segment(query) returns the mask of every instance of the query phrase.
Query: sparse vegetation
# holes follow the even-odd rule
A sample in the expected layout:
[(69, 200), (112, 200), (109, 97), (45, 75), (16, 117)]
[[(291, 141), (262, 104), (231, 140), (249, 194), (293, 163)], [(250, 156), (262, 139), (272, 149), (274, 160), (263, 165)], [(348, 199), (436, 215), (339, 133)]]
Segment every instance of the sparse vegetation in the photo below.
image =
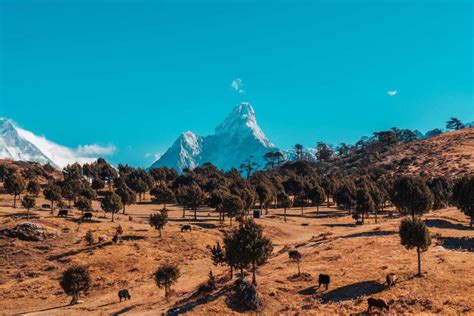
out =
[[(297, 160), (284, 162), (267, 154), (267, 170), (252, 170), (248, 178), (237, 170), (222, 171), (209, 164), (178, 174), (167, 168), (144, 170), (121, 164), (115, 174), (101, 161), (79, 167), (72, 164), (60, 172), (32, 166), (28, 163), (0, 168), (0, 177), (19, 176), (26, 185), (21, 192), (21, 205), (29, 211), (39, 204), (28, 233), (41, 232), (35, 244), (29, 239), (8, 236), (19, 240), (4, 247), (10, 265), (0, 266), (7, 271), (0, 280), (0, 290), (5, 290), (6, 313), (19, 313), (22, 309), (11, 307), (12, 298), (28, 306), (24, 311), (59, 305), (60, 297), (55, 301), (52, 281), (62, 277), (57, 267), (66, 263), (91, 264), (92, 276), (98, 283), (90, 298), (106, 303), (116, 297), (116, 287), (126, 279), (128, 288), (139, 301), (134, 312), (141, 313), (159, 305), (159, 313), (187, 299), (186, 292), (193, 293), (203, 285), (206, 289), (193, 313), (226, 313), (235, 308), (227, 290), (235, 288), (227, 276), (228, 272), (240, 271), (240, 277), (261, 284), (262, 312), (299, 312), (304, 308), (316, 313), (357, 313), (362, 311), (351, 293), (361, 291), (361, 299), (368, 295), (362, 289), (369, 289), (387, 300), (394, 292), (377, 290), (375, 271), (403, 271), (414, 254), (401, 248), (417, 250), (418, 274), (429, 271), (421, 286), (414, 280), (402, 276), (401, 290), (410, 292), (415, 298), (394, 298), (390, 306), (395, 313), (465, 313), (474, 304), (466, 294), (472, 278), (467, 274), (473, 235), (463, 222), (467, 215), (473, 225), (472, 177), (448, 169), (444, 175), (426, 173), (408, 177), (416, 160), (412, 156), (398, 157), (386, 165), (371, 165), (375, 156), (387, 155), (400, 145), (421, 146), (410, 131), (392, 130), (372, 136), (355, 146), (342, 144), (325, 156), (324, 151), (333, 147), (320, 145), (320, 156), (314, 160), (303, 150)], [(179, 285), (176, 301), (169, 298), (174, 272), (160, 273), (160, 282), (170, 300), (164, 303), (146, 295), (150, 272), (148, 266), (153, 264), (182, 266), (184, 283)], [(9, 205), (16, 204), (15, 197), (0, 194), (3, 203), (0, 235), (15, 232), (20, 219)], [(93, 220), (84, 223), (81, 216), (109, 200), (114, 193), (117, 198), (112, 216), (121, 210), (134, 218), (119, 216), (115, 225), (92, 211)], [(38, 208), (49, 209), (44, 201), (49, 199), (51, 207), (61, 204), (63, 198), (78, 209), (68, 209), (68, 219), (49, 215)], [(312, 276), (323, 273), (331, 275), (331, 291), (313, 291)], [(241, 219), (234, 229), (217, 224), (226, 217)], [(446, 293), (450, 295), (450, 303), (424, 303)], [(154, 229), (145, 228), (149, 224), (161, 234), (165, 226), (167, 232), (157, 248)], [(250, 211), (260, 208), (264, 219), (246, 219)], [(180, 229), (199, 216), (199, 222), (192, 222), (192, 233), (179, 233)], [(141, 188), (141, 204), (135, 204), (133, 184)], [(97, 304), (89, 298), (84, 310), (97, 311)], [(170, 209), (153, 213), (151, 201)], [(27, 278), (35, 278), (41, 276), (41, 284), (31, 288)], [(109, 239), (118, 244), (124, 229), (128, 232), (120, 246), (109, 246)], [(115, 313), (118, 309), (113, 304), (102, 307), (105, 313)], [(314, 295), (321, 303), (311, 304), (305, 301), (308, 294)], [(354, 226), (350, 214), (366, 225)], [(181, 207), (195, 212), (181, 217)], [(30, 300), (21, 292), (26, 289), (34, 294)], [(82, 290), (72, 299), (74, 304), (86, 290)], [(214, 267), (209, 273), (209, 251)], [(438, 247), (431, 248), (431, 233)], [(303, 217), (299, 217), (300, 209), (307, 208)], [(302, 256), (308, 264), (301, 269)], [(277, 246), (272, 256), (272, 240)], [(429, 163), (439, 164), (435, 156)], [(447, 265), (455, 265), (457, 269), (447, 269)], [(342, 298), (347, 302), (344, 306), (339, 303)], [(437, 285), (445, 281), (443, 290)], [(148, 223), (142, 217), (150, 215)], [(300, 276), (294, 277), (296, 267)], [(452, 251), (443, 252), (441, 246)], [(291, 286), (301, 287), (296, 292)], [(337, 273), (341, 269), (344, 279)], [(359, 163), (368, 159), (367, 165)]]

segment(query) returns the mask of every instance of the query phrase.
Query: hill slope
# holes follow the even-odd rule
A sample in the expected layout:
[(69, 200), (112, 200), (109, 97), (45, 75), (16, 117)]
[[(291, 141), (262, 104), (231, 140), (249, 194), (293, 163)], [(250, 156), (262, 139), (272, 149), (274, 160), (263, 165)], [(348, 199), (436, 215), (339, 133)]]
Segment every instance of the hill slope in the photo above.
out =
[(418, 140), (408, 143), (403, 144), (399, 146), (382, 158), (382, 163), (387, 164), (393, 163), (398, 164), (402, 172), (408, 174), (425, 174), (433, 176), (443, 175), (448, 176), (460, 176), (474, 173), (474, 127), (464, 129), (445, 133), (428, 139)]
[[(227, 281), (228, 267), (216, 267), (211, 263), (209, 251), (206, 247), (222, 240), (223, 233), (231, 228), (227, 225), (219, 225), (217, 213), (207, 209), (199, 210), (199, 221), (193, 221), (191, 212), (183, 219), (181, 209), (172, 206), (169, 224), (165, 227), (162, 239), (147, 223), (148, 214), (156, 210), (159, 206), (146, 203), (129, 206), (126, 217), (120, 213), (115, 224), (108, 218), (102, 218), (100, 213), (94, 213), (94, 220), (77, 225), (77, 220), (81, 212), (73, 210), (70, 218), (58, 218), (46, 210), (34, 209), (32, 221), (57, 231), (60, 237), (52, 240), (31, 242), (0, 236), (0, 255), (8, 260), (0, 260), (0, 291), (2, 295), (0, 314), (68, 315), (103, 314), (156, 315), (177, 307), (196, 315), (217, 315), (238, 314), (241, 310), (230, 304), (228, 298), (231, 293), (223, 291), (234, 282)], [(300, 210), (295, 208), (288, 210), (288, 222), (283, 222), (283, 209), (271, 210), (271, 215), (257, 220), (264, 228), (264, 234), (273, 240), (274, 250), (269, 262), (257, 270), (258, 286), (264, 314), (353, 314), (367, 311), (366, 298), (372, 296), (383, 298), (390, 302), (392, 314), (415, 313), (460, 314), (474, 312), (474, 297), (469, 294), (474, 283), (472, 268), (474, 232), (468, 228), (466, 217), (454, 208), (428, 213), (425, 218), (434, 238), (432, 247), (423, 254), (423, 278), (413, 278), (416, 268), (416, 252), (401, 247), (397, 231), (400, 218), (389, 218), (386, 213), (380, 214), (377, 224), (372, 217), (364, 226), (356, 226), (347, 212), (321, 206), (320, 212), (307, 208), (305, 217), (299, 217)], [(90, 293), (82, 297), (84, 304), (69, 306), (70, 298), (63, 293), (58, 281), (62, 272), (73, 263), (89, 266), (93, 283)], [(171, 300), (165, 300), (162, 289), (156, 287), (152, 275), (157, 266), (165, 262), (178, 264), (183, 275), (173, 287), (175, 292)], [(9, 228), (23, 221), (24, 210), (10, 208), (12, 197), (0, 194), (0, 227)], [(196, 299), (193, 295), (200, 284), (206, 281), (210, 269), (218, 278), (218, 288), (208, 301)], [(90, 228), (96, 236), (104, 234), (109, 236), (109, 241), (88, 248), (81, 239)], [(301, 267), (306, 276), (301, 278), (296, 277), (297, 266), (288, 260), (288, 249), (298, 249), (303, 255)], [(317, 277), (320, 272), (332, 275), (329, 290), (317, 289)], [(384, 285), (385, 274), (395, 272), (401, 280), (392, 290)], [(124, 229), (123, 243), (114, 246), (110, 239), (119, 223)], [(128, 287), (132, 296), (132, 300), (120, 303), (116, 291)], [(180, 233), (180, 225), (189, 222), (194, 226), (192, 233)]]
[(474, 127), (448, 132), (431, 138), (388, 144), (384, 144), (379, 141), (371, 141), (352, 147), (351, 152), (343, 156), (338, 156), (330, 162), (321, 164), (326, 171), (334, 173), (346, 173), (358, 175), (366, 172), (367, 169), (375, 169), (380, 168), (392, 174), (422, 175), (430, 177), (439, 176), (460, 177), (464, 175), (474, 174)]

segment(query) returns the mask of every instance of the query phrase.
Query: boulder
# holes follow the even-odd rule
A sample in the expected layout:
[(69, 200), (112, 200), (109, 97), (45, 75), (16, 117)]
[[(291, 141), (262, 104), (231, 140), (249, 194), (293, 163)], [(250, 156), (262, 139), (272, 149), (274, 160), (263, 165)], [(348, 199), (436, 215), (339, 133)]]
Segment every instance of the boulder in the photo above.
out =
[(26, 241), (41, 241), (47, 239), (51, 239), (57, 237), (57, 230), (47, 229), (42, 226), (42, 225), (34, 223), (29, 222), (25, 222), (19, 224), (11, 229), (6, 229), (2, 231), (4, 235)]
[(257, 291), (255, 286), (249, 282), (242, 280), (237, 280), (235, 287), (235, 294), (234, 298), (239, 304), (246, 307), (251, 310), (260, 310), (261, 302)]

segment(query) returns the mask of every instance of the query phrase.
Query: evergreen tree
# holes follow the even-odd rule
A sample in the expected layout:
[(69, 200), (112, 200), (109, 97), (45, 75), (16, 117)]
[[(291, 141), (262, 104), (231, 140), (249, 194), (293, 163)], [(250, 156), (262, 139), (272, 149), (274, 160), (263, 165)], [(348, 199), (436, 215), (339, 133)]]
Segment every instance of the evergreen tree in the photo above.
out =
[(55, 211), (54, 210), (54, 203), (57, 202), (57, 203), (61, 202), (61, 200), (62, 194), (61, 189), (58, 185), (54, 184), (50, 184), (44, 189), (43, 193), (45, 197), (46, 200), (50, 201), (51, 207), (51, 212)]
[(452, 117), (447, 121), (446, 126), (447, 129), (455, 130), (459, 130), (465, 128), (465, 125), (457, 118)]
[(37, 197), (39, 194), (41, 190), (41, 187), (37, 180), (30, 180), (28, 184), (26, 189), (28, 193), (32, 195)]
[(4, 181), (4, 188), (7, 192), (8, 193), (13, 195), (14, 197), (14, 202), (13, 207), (16, 208), (16, 203), (17, 199), (25, 189), (26, 187), (26, 183), (18, 172), (13, 172), (8, 175)]
[(452, 183), (448, 178), (441, 176), (433, 179), (427, 183), (429, 188), (432, 193), (433, 197), (433, 209), (441, 209), (447, 207), (451, 198), (452, 191), (453, 187)]
[(423, 220), (418, 218), (414, 219), (405, 218), (401, 222), (399, 231), (401, 240), (401, 244), (407, 249), (417, 248), (418, 264), (418, 275), (421, 276), (421, 253), (427, 250), (431, 243), (431, 237), (429, 232)]
[(180, 276), (180, 270), (178, 266), (173, 264), (164, 264), (157, 269), (154, 274), (154, 278), (158, 288), (165, 288), (165, 297), (168, 298), (170, 293), (170, 289), (173, 284), (177, 282), (177, 281)]
[(243, 162), (240, 166), (240, 168), (241, 172), (245, 172), (246, 176), (246, 179), (250, 179), (249, 178), (254, 171), (259, 167), (258, 163), (254, 161), (254, 157), (252, 156), (251, 156)]
[(264, 182), (260, 182), (255, 188), (260, 205), (260, 208), (263, 209), (263, 208), (268, 209), (268, 205), (271, 201), (273, 197), (273, 193), (270, 186), (266, 183)]
[(116, 213), (123, 208), (123, 205), (120, 196), (115, 193), (111, 192), (107, 192), (107, 193), (104, 197), (101, 202), (101, 207), (104, 212), (109, 212), (112, 214), (111, 219), (112, 222), (114, 222), (114, 217), (115, 213)]
[(316, 158), (321, 162), (325, 162), (330, 161), (334, 154), (334, 152), (330, 146), (325, 143), (321, 141), (322, 142), (318, 142), (316, 146)]
[(356, 189), (355, 185), (353, 181), (349, 179), (346, 179), (342, 185), (338, 187), (338, 188), (334, 194), (333, 197), (338, 206), (342, 207), (345, 210), (349, 212), (355, 207), (356, 203)]
[(91, 200), (85, 197), (81, 196), (74, 202), (74, 206), (78, 209), (80, 210), (82, 215), (86, 212), (92, 210)]
[(161, 209), (159, 213), (156, 213), (150, 214), (149, 220), (149, 224), (153, 227), (159, 231), (159, 237), (162, 237), (162, 231), (165, 225), (167, 224), (168, 220), (168, 211), (165, 209)]
[(126, 209), (126, 205), (130, 205), (135, 203), (136, 201), (136, 192), (131, 189), (124, 183), (123, 183), (117, 188), (116, 192), (120, 197), (122, 202), (123, 208), (123, 214), (125, 214)]
[(308, 193), (308, 198), (312, 201), (313, 205), (317, 205), (317, 212), (319, 212), (319, 208), (321, 204), (325, 202), (326, 198), (326, 195), (324, 189), (317, 183), (312, 186)]
[(165, 206), (163, 206), (166, 210), (166, 204), (173, 201), (175, 197), (174, 192), (164, 184), (160, 184), (162, 185), (155, 186), (150, 192), (151, 195), (153, 195), (156, 202)]
[(239, 196), (232, 195), (228, 195), (226, 196), (225, 196), (222, 202), (222, 207), (225, 213), (226, 213), (230, 220), (230, 226), (232, 226), (232, 218), (235, 217), (239, 218), (242, 217), (243, 213), (243, 203)]
[(256, 286), (256, 272), (257, 266), (264, 264), (269, 257), (273, 249), (272, 242), (267, 238), (263, 236), (263, 230), (261, 226), (255, 223), (251, 218), (247, 220), (243, 220), (239, 228), (224, 237), (225, 250), (228, 259), (232, 265), (241, 269), (241, 276), (243, 279), (243, 269), (248, 266), (251, 266), (253, 276), (252, 283)]
[(205, 202), (205, 194), (197, 184), (190, 185), (192, 186), (182, 188), (181, 192), (180, 193), (180, 202), (187, 207), (193, 210), (194, 210), (194, 219), (197, 220), (197, 208)]
[(216, 266), (228, 264), (230, 268), (230, 277), (232, 280), (233, 274), (233, 267), (228, 259), (224, 248), (222, 248), (219, 242), (214, 246), (213, 245), (210, 249), (211, 253), (211, 259), (214, 265)]
[(95, 238), (92, 230), (90, 228), (86, 233), (84, 237), (84, 240), (90, 248), (94, 244), (95, 240)]
[(368, 214), (372, 212), (376, 212), (376, 206), (368, 189), (366, 186), (362, 186), (364, 187), (359, 188), (356, 193), (356, 204), (354, 216), (355, 219), (361, 218), (363, 225), (365, 222), (365, 218)]
[(96, 191), (98, 191), (104, 188), (105, 186), (105, 182), (102, 180), (98, 178), (94, 178), (92, 181), (91, 187)]
[(281, 194), (280, 194), (278, 198), (281, 204), (281, 208), (282, 206), (284, 210), (284, 220), (286, 223), (287, 219), (286, 217), (287, 213), (287, 209), (291, 207), (293, 203), (289, 196), (285, 193)]
[(303, 145), (299, 144), (295, 144), (294, 149), (295, 154), (296, 156), (296, 160), (303, 160)]
[(395, 180), (392, 188), (391, 199), (394, 205), (403, 213), (411, 213), (413, 220), (416, 215), (420, 215), (427, 212), (432, 208), (433, 202), (433, 196), (428, 187), (422, 179), (416, 177), (402, 176)]
[(323, 188), (326, 194), (327, 201), (327, 205), (328, 209), (330, 205), (330, 199), (329, 201), (330, 196), (333, 196), (336, 191), (338, 187), (338, 185), (337, 181), (334, 177), (330, 176), (327, 176), (322, 179), (321, 185)]
[(36, 204), (36, 201), (34, 197), (26, 195), (26, 196), (23, 197), (22, 202), (22, 206), (27, 209), (27, 218), (29, 221), (30, 217), (30, 209), (34, 208)]
[(288, 252), (289, 258), (289, 259), (297, 264), (298, 270), (298, 276), (301, 274), (300, 269), (300, 264), (302, 257), (301, 253), (299, 251), (295, 250), (291, 250)]
[(474, 218), (474, 176), (470, 176), (472, 177), (467, 177), (463, 179), (456, 184), (456, 200), (457, 198), (456, 204), (458, 207), (465, 215), (470, 217), (470, 227), (473, 228)]
[(62, 288), (66, 294), (72, 296), (71, 305), (78, 303), (78, 300), (81, 293), (87, 293), (91, 286), (91, 281), (90, 276), (88, 271), (85, 267), (79, 266), (72, 266), (65, 271), (62, 276), (60, 282)]

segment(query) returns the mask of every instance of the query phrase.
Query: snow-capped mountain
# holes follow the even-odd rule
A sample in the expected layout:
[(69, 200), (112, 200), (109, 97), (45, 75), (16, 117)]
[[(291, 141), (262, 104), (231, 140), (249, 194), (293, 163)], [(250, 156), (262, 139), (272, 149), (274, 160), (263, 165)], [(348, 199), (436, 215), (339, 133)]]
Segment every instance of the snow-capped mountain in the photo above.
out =
[(0, 117), (0, 158), (5, 159), (28, 161), (35, 161), (44, 164), (49, 163), (57, 167), (38, 147), (21, 136), (20, 131), (8, 120)]
[(184, 168), (193, 168), (207, 162), (210, 162), (220, 169), (228, 170), (234, 167), (237, 168), (247, 159), (252, 156), (254, 161), (262, 167), (266, 166), (263, 157), (266, 152), (278, 150), (267, 138), (257, 123), (254, 110), (250, 103), (244, 102), (235, 107), (228, 117), (220, 124), (216, 127), (213, 135), (202, 137), (189, 131), (182, 134), (173, 144), (150, 168), (155, 168), (163, 166), (174, 168), (181, 172)]
[(11, 120), (0, 117), (0, 159), (9, 159), (17, 161), (32, 161), (44, 164), (49, 163), (54, 167), (60, 169), (71, 163), (77, 162), (82, 164), (96, 160), (98, 156), (106, 156), (112, 154), (115, 150), (115, 146), (109, 146), (103, 147), (95, 144), (91, 145), (78, 146), (75, 150), (58, 144), (51, 141), (42, 136), (38, 136), (27, 130), (20, 128), (14, 124)]

